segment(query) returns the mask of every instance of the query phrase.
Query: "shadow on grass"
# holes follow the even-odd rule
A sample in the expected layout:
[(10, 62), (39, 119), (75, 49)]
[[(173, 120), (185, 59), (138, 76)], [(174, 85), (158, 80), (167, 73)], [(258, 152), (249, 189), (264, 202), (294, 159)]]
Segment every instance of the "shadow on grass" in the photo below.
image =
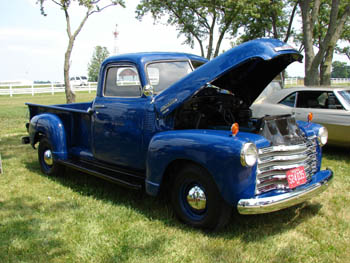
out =
[(242, 240), (247, 243), (252, 242), (257, 242), (262, 240), (269, 236), (273, 236), (295, 228), (298, 225), (306, 222), (313, 217), (317, 215), (322, 207), (322, 204), (318, 203), (314, 203), (304, 202), (304, 203), (282, 210), (271, 213), (256, 215), (240, 215), (236, 212), (234, 215), (224, 234), (223, 234), (225, 238), (231, 238), (235, 236), (240, 236)]
[[(272, 236), (289, 230), (315, 216), (321, 208), (321, 204), (311, 204), (307, 202), (300, 205), (269, 214), (244, 216), (234, 212), (229, 224), (223, 230), (216, 232), (208, 232), (197, 230), (184, 225), (176, 219), (173, 213), (171, 205), (163, 198), (154, 198), (147, 195), (142, 191), (130, 190), (92, 176), (70, 169), (66, 169), (65, 173), (58, 177), (49, 177), (50, 179), (67, 187), (80, 194), (87, 196), (92, 196), (97, 199), (133, 208), (137, 212), (142, 214), (150, 219), (155, 219), (161, 221), (166, 225), (170, 227), (175, 227), (180, 229), (200, 232), (208, 236), (225, 238), (230, 239), (240, 236), (244, 242), (255, 242), (263, 239), (267, 236)], [(43, 176), (38, 165), (34, 162), (29, 162), (25, 164), (28, 169)]]
[(342, 147), (330, 146), (328, 145), (323, 148), (323, 154), (330, 160), (335, 160), (346, 161), (350, 162), (350, 157), (349, 153), (350, 147)]
[[(56, 257), (64, 255), (68, 252), (64, 243), (57, 234), (58, 230), (53, 224), (47, 227), (47, 224), (41, 220), (42, 216), (39, 212), (40, 208), (45, 207), (45, 203), (36, 202), (34, 203), (30, 196), (24, 196), (20, 198), (11, 198), (6, 201), (0, 201), (0, 213), (7, 216), (0, 221), (0, 248), (1, 262), (10, 262), (27, 261), (38, 262), (45, 258), (45, 261), (48, 262)], [(62, 207), (52, 207), (58, 211), (66, 208)]]

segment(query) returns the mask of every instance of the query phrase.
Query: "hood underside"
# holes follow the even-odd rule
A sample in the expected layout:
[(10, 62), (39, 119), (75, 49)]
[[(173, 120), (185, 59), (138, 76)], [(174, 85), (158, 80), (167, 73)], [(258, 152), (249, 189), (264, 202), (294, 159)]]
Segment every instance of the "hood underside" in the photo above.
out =
[(273, 78), (281, 72), (292, 62), (302, 60), (302, 55), (291, 47), (280, 41), (275, 39), (259, 39), (244, 43), (226, 52), (198, 68), (194, 71), (172, 85), (154, 98), (155, 107), (158, 113), (162, 116), (167, 115), (198, 92), (202, 88), (210, 84), (226, 90), (244, 99), (244, 101), (250, 106), (254, 101)]

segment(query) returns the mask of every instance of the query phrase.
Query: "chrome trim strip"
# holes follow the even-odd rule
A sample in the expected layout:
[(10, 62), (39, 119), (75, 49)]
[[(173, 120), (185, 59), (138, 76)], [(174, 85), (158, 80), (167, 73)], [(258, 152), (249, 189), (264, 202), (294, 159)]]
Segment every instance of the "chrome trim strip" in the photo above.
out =
[(296, 154), (294, 155), (276, 155), (268, 157), (264, 157), (260, 158), (259, 156), (258, 164), (263, 164), (271, 162), (273, 162), (278, 161), (276, 162), (283, 161), (297, 161), (302, 159), (306, 159), (308, 156), (309, 155), (301, 154)]
[(324, 180), (317, 183), (313, 184), (306, 188), (302, 189), (297, 189), (291, 192), (286, 193), (271, 197), (262, 198), (242, 199), (238, 201), (237, 207), (239, 214), (260, 214), (272, 212), (296, 205), (305, 201), (319, 194), (328, 188), (333, 178), (333, 171), (329, 170), (331, 175)]
[(290, 151), (305, 150), (303, 149), (307, 148), (307, 143), (302, 143), (304, 144), (294, 145), (288, 145), (290, 146), (283, 145), (273, 146), (265, 148), (262, 148), (257, 151), (259, 151), (259, 155), (262, 154), (264, 154), (272, 152), (283, 152)]
[(260, 169), (258, 166), (257, 171), (257, 173), (260, 174), (265, 173), (263, 172), (276, 171), (281, 171), (286, 170), (284, 171), (291, 169), (301, 166), (307, 166), (313, 161), (306, 160), (305, 161), (296, 163), (286, 164), (275, 165), (273, 164), (270, 165)]

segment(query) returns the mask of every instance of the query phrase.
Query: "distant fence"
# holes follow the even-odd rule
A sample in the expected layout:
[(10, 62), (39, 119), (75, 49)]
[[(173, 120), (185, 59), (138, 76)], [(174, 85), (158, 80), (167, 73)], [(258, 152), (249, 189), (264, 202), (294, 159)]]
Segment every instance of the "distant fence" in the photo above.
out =
[(350, 84), (350, 78), (332, 78), (331, 80), (331, 84)]
[[(304, 85), (304, 80), (303, 78), (293, 77), (287, 77), (289, 78), (285, 78), (285, 85)], [(331, 78), (331, 85), (345, 84), (349, 84), (350, 86), (350, 78)]]
[[(49, 84), (33, 84), (28, 86), (20, 85), (10, 85), (12, 84), (4, 85), (0, 85), (0, 95), (6, 95), (12, 97), (13, 95), (30, 94), (34, 96), (35, 94), (50, 93), (53, 95), (56, 93), (60, 93), (65, 92), (64, 84), (60, 83), (53, 83)], [(88, 85), (84, 86), (72, 86), (74, 91), (87, 91), (90, 93), (95, 90), (96, 92), (97, 82), (88, 82)], [(285, 85), (303, 85), (303, 78), (285, 78)], [(331, 78), (331, 84), (350, 84), (350, 78)]]
[(284, 84), (287, 85), (298, 85), (298, 78), (296, 77), (294, 78), (285, 78)]
[[(64, 84), (58, 83), (54, 83), (50, 84), (33, 84), (28, 86), (18, 85), (0, 85), (0, 95), (6, 95), (11, 97), (14, 95), (31, 94), (33, 97), (35, 94), (50, 93), (53, 95), (56, 93), (60, 93), (65, 92), (65, 89)], [(73, 91), (88, 91), (90, 94), (92, 91), (96, 91), (97, 83), (95, 82), (89, 82), (88, 85), (84, 86), (72, 86)]]

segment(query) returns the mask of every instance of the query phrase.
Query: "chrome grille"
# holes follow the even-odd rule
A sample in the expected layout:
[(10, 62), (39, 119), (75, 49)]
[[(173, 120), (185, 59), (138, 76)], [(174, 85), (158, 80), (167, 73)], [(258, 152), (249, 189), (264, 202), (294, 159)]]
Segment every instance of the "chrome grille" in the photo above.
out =
[(317, 154), (316, 149), (317, 145), (316, 138), (309, 138), (305, 143), (287, 146), (283, 145), (264, 148), (258, 150), (259, 155), (258, 159), (256, 183), (256, 194), (260, 194), (269, 191), (279, 189), (289, 189), (289, 188), (286, 176), (286, 172), (291, 169), (301, 166), (305, 166), (304, 167), (308, 182), (317, 170)]

